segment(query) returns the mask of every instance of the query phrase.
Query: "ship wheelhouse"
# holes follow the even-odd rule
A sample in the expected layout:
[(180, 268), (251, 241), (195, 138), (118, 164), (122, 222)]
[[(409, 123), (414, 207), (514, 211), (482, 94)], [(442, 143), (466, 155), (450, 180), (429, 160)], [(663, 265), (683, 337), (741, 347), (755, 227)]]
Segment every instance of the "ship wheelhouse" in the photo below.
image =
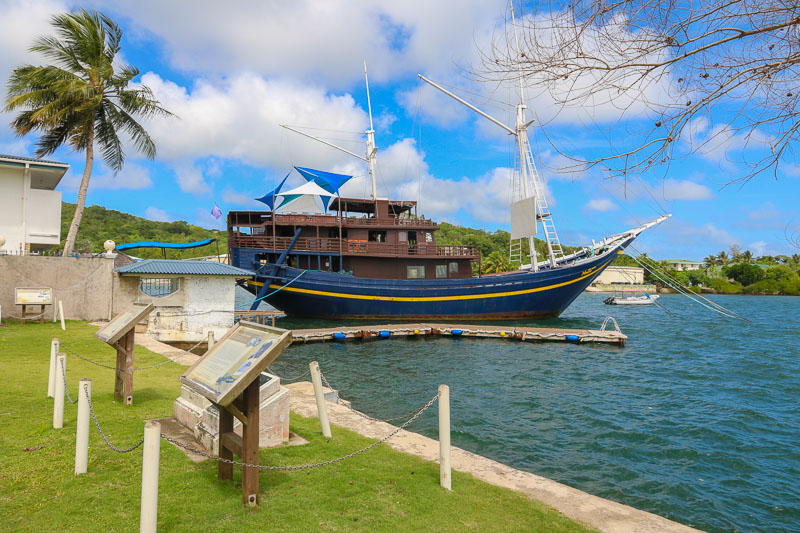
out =
[(480, 261), (479, 251), (473, 246), (437, 246), (435, 233), (440, 228), (432, 221), (416, 215), (416, 202), (344, 198), (335, 197), (328, 207), (334, 214), (278, 213), (271, 211), (230, 211), (227, 218), (229, 252), (232, 263), (242, 268), (257, 270), (269, 264), (275, 264), (283, 253), (288, 249), (298, 230), (299, 234), (285, 261), (288, 266), (303, 269), (343, 273), (362, 278), (405, 280), (414, 279), (426, 280), (471, 278), (473, 274), (472, 263)]

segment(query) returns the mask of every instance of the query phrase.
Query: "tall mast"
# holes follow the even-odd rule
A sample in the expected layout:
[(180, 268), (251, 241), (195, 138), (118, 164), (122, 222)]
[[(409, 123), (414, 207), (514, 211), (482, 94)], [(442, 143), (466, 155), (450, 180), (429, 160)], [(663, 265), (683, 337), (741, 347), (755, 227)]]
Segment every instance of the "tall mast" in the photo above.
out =
[(368, 110), (370, 122), (370, 128), (365, 132), (366, 136), (366, 160), (368, 164), (369, 173), (371, 178), (372, 190), (372, 199), (377, 201), (376, 180), (375, 172), (376, 170), (377, 148), (375, 144), (373, 120), (372, 115), (366, 62), (364, 62), (364, 68), (365, 80), (368, 104)]
[[(519, 87), (519, 103), (517, 107), (516, 127), (520, 170), (520, 177), (523, 193), (523, 198), (530, 198), (528, 171), (527, 154), (529, 149), (528, 144), (527, 127), (525, 113), (524, 89), (521, 62), (517, 56)], [(529, 251), (532, 270), (538, 271), (538, 262), (534, 236), (528, 236)], [(513, 5), (513, 0), (511, 6), (512, 26), (514, 31), (517, 55), (520, 49)], [(534, 197), (537, 191), (534, 189)], [(521, 244), (516, 246), (521, 248)]]
[(375, 143), (373, 119), (372, 114), (366, 63), (364, 61), (364, 68), (368, 105), (368, 111), (370, 123), (369, 129), (365, 131), (366, 139), (366, 152), (365, 156), (361, 156), (351, 151), (319, 137), (311, 135), (293, 127), (283, 124), (279, 126), (339, 150), (364, 161), (368, 164), (368, 168), (371, 180), (372, 190), (372, 199), (377, 201), (376, 180), (377, 147)]

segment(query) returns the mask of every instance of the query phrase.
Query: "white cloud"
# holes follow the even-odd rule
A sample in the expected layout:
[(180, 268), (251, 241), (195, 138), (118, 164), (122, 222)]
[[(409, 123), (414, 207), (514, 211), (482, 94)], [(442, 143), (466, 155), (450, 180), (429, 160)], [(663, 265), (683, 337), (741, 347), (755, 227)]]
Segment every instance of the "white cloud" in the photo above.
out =
[(166, 212), (166, 211), (159, 208), (153, 206), (149, 206), (144, 213), (145, 218), (155, 221), (164, 222), (171, 222), (175, 219)]
[(378, 83), (407, 76), (420, 71), (451, 69), (453, 64), (475, 54), (474, 40), (476, 27), (485, 31), (504, 15), (505, 2), (498, 0), (445, 0), (438, 2), (423, 0), (390, 1), (377, 3), (342, 0), (279, 2), (243, 1), (232, 4), (210, 0), (187, 2), (163, 2), (152, 0), (127, 0), (114, 3), (113, 9), (131, 19), (136, 26), (138, 39), (154, 37), (164, 45), (167, 57), (173, 66), (186, 71), (225, 75), (249, 70), (267, 76), (289, 76), (310, 81), (323, 80), (341, 88), (363, 79), (362, 58), (367, 62), (371, 81)]
[(586, 209), (594, 211), (604, 212), (618, 209), (617, 207), (610, 198), (592, 198), (586, 205)]
[(668, 201), (679, 200), (691, 201), (704, 200), (712, 198), (713, 194), (709, 188), (703, 185), (687, 180), (665, 179), (662, 184), (661, 191), (664, 199)]
[[(92, 174), (89, 184), (89, 192), (100, 189), (113, 190), (139, 190), (148, 188), (153, 185), (149, 169), (145, 167), (131, 163), (127, 163), (119, 173), (116, 174), (103, 167), (100, 172)], [(82, 177), (82, 174), (69, 171), (61, 181), (60, 186), (62, 189), (70, 192), (76, 192), (79, 188)]]
[(222, 201), (229, 204), (257, 209), (265, 208), (264, 204), (257, 201), (251, 196), (237, 192), (227, 187), (222, 194)]
[[(159, 159), (176, 161), (212, 157), (238, 160), (250, 165), (286, 168), (300, 161), (308, 165), (330, 166), (348, 160), (348, 156), (282, 128), (278, 124), (317, 127), (345, 131), (364, 131), (368, 125), (368, 119), (350, 95), (333, 95), (316, 86), (308, 86), (295, 82), (268, 80), (252, 74), (243, 74), (231, 77), (217, 85), (199, 79), (191, 89), (184, 88), (153, 73), (146, 73), (141, 81), (151, 88), (164, 107), (176, 114), (179, 118), (159, 118), (151, 120), (147, 126), (159, 149)], [(201, 178), (195, 175), (187, 183), (191, 190), (202, 190)]]
[(195, 166), (187, 163), (180, 163), (174, 167), (177, 183), (182, 191), (198, 196), (204, 195), (210, 193), (211, 189), (204, 179), (202, 171)]

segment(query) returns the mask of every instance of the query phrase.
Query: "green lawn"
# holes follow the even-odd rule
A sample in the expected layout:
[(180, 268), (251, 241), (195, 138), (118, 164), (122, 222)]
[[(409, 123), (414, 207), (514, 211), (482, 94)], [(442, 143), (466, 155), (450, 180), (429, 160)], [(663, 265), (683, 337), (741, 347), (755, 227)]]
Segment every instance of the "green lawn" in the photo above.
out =
[[(393, 450), (384, 444), (352, 459), (326, 467), (290, 473), (263, 472), (260, 477), (261, 503), (258, 511), (250, 511), (241, 506), (241, 470), (235, 469), (234, 482), (216, 480), (216, 462), (193, 463), (175, 447), (162, 440), (160, 465), (158, 525), (162, 531), (235, 530), (301, 531), (316, 530), (355, 531), (585, 531), (589, 529), (522, 495), (478, 481), (471, 476), (454, 472), (452, 493), (439, 488), (439, 466)], [(46, 398), (50, 339), (57, 336), (65, 346), (96, 361), (113, 364), (114, 350), (92, 336), (97, 329), (82, 322), (68, 321), (66, 333), (53, 323), (20, 325), (12, 321), (0, 329), (0, 370), (4, 385), (0, 391), (0, 530), (26, 531), (138, 531), (142, 448), (122, 455), (109, 449), (92, 426), (90, 434), (89, 473), (79, 476), (73, 475), (76, 406), (66, 404), (63, 430), (52, 430), (52, 399)], [(171, 364), (134, 374), (134, 405), (128, 408), (113, 400), (113, 371), (66, 356), (69, 391), (76, 399), (78, 379), (88, 377), (93, 379), (93, 402), (99, 421), (111, 441), (120, 448), (132, 445), (141, 438), (145, 419), (170, 416), (179, 390), (178, 377), (185, 368)], [(318, 421), (292, 414), (291, 429), (311, 442), (307, 445), (261, 451), (261, 464), (303, 464), (339, 457), (373, 442), (346, 429), (332, 427), (334, 437), (329, 443), (320, 435)], [(136, 367), (163, 362), (163, 357), (136, 346)]]

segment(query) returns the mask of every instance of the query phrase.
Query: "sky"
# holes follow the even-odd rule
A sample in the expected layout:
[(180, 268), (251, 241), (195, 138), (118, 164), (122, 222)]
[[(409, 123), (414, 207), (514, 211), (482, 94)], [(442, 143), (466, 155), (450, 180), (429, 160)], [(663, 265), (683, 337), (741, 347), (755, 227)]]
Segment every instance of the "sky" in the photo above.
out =
[[(367, 64), (378, 157), (378, 196), (419, 201), (419, 212), (435, 220), (492, 230), (509, 228), (510, 175), (514, 160), (512, 138), (503, 130), (417, 80), (418, 73), (456, 89), (459, 94), (512, 127), (518, 96), (510, 85), (479, 84), (466, 74), (499, 31), (508, 10), (507, 0), (468, 0), (356, 2), (342, 0), (294, 1), (134, 1), (0, 0), (0, 79), (6, 80), (15, 66), (44, 62), (28, 50), (36, 36), (50, 34), (50, 16), (79, 8), (97, 9), (111, 16), (124, 31), (120, 61), (141, 69), (136, 82), (149, 86), (163, 106), (177, 116), (143, 121), (158, 146), (156, 160), (148, 161), (126, 143), (126, 165), (117, 175), (96, 160), (87, 202), (159, 221), (183, 220), (208, 228), (224, 229), (224, 217), (217, 221), (210, 213), (215, 203), (224, 211), (264, 207), (253, 199), (271, 190), (295, 165), (355, 175), (341, 194), (368, 198), (371, 187), (364, 162), (278, 126), (286, 123), (363, 154), (363, 131), (370, 127), (363, 67)], [(642, 235), (634, 245), (655, 258), (682, 258), (696, 260), (736, 245), (760, 255), (792, 254), (783, 232), (787, 224), (800, 225), (800, 166), (780, 167), (777, 180), (771, 173), (755, 177), (743, 185), (725, 186), (742, 171), (736, 163), (745, 147), (735, 136), (674, 162), (668, 170), (613, 180), (596, 172), (565, 173), (563, 153), (587, 157), (600, 155), (627, 132), (619, 123), (619, 106), (603, 105), (566, 110), (554, 116), (552, 101), (546, 94), (526, 94), (529, 117), (548, 124), (545, 131), (530, 127), (533, 154), (546, 185), (556, 227), (564, 244), (585, 245), (670, 212), (673, 218)], [(65, 201), (75, 202), (85, 156), (66, 147), (47, 157), (72, 165), (59, 187)], [(12, 114), (0, 113), (0, 153), (33, 156), (36, 136), (17, 137), (10, 126)], [(710, 134), (718, 125), (700, 118), (691, 127), (698, 139)], [(299, 186), (304, 180), (293, 171), (286, 185)]]

